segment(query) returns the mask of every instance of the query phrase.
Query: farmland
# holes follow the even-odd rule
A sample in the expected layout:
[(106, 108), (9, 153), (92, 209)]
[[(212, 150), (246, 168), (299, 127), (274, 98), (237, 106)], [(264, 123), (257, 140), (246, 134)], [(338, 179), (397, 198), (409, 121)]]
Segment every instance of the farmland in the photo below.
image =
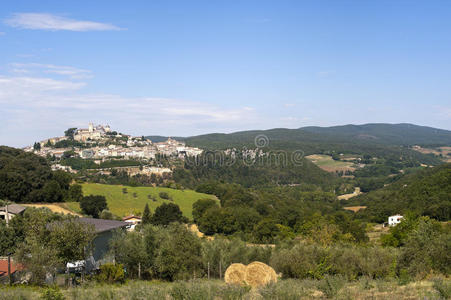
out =
[(356, 169), (354, 164), (350, 162), (338, 160), (333, 160), (331, 156), (327, 155), (313, 154), (315, 155), (310, 155), (305, 157), (322, 169), (328, 172), (345, 171), (350, 170), (348, 171), (353, 171)]
[[(86, 183), (82, 185), (84, 195), (102, 195), (106, 197), (109, 209), (112, 213), (121, 217), (132, 214), (137, 214), (142, 212), (147, 202), (152, 212), (157, 207), (163, 203), (167, 203), (171, 202), (177, 204), (180, 208), (184, 215), (190, 219), (192, 218), (192, 204), (198, 200), (204, 198), (213, 198), (213, 196), (196, 192), (192, 190), (181, 190), (159, 187), (134, 187), (118, 185), (108, 185), (100, 184)], [(66, 204), (68, 208), (76, 212), (81, 211), (77, 202), (68, 202)], [(159, 194), (162, 192), (168, 193), (170, 200), (162, 199)]]

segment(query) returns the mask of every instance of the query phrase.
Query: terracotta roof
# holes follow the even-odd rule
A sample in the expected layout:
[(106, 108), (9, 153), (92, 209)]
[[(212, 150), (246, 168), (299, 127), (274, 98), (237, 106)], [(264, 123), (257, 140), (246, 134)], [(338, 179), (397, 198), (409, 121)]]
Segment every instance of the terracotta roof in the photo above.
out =
[(141, 220), (141, 217), (133, 215), (131, 215), (129, 216), (123, 217), (122, 219), (123, 221), (128, 220), (134, 218)]
[[(8, 263), (7, 259), (0, 259), (0, 277), (9, 275), (8, 274)], [(19, 270), (22, 270), (22, 266), (19, 265), (15, 263), (11, 260), (11, 274)]]
[[(18, 214), (22, 212), (26, 209), (26, 207), (16, 204), (9, 204), (8, 207), (8, 213), (14, 214)], [(6, 211), (6, 207), (4, 206), (2, 207), (0, 207), (0, 211)]]

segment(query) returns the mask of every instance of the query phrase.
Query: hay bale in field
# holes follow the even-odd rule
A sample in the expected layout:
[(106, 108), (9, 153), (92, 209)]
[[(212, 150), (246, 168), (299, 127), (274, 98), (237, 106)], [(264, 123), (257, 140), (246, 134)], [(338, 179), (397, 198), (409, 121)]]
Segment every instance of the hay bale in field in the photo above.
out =
[(277, 275), (273, 268), (263, 263), (259, 262), (253, 262), (246, 266), (246, 270), (244, 279), (247, 284), (253, 287), (262, 286), (272, 282), (277, 282)]
[(224, 279), (226, 283), (231, 284), (241, 284), (239, 285), (245, 284), (244, 278), (245, 276), (246, 270), (246, 266), (240, 263), (232, 263), (227, 269), (225, 273)]
[(233, 264), (228, 267), (225, 273), (225, 282), (231, 284), (246, 284), (253, 287), (262, 286), (272, 282), (277, 282), (277, 275), (273, 268), (263, 263), (259, 262), (253, 262), (246, 266), (242, 264), (238, 263)]

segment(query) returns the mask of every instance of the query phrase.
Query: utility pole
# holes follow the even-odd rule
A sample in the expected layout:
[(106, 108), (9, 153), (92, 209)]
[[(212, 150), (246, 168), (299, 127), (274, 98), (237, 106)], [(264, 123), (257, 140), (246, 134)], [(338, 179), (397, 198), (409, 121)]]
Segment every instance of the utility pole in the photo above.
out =
[(11, 253), (8, 253), (8, 274), (9, 284), (11, 287), (12, 283), (11, 270)]
[(208, 264), (208, 281), (210, 278), (210, 263), (208, 262), (207, 266)]
[(8, 204), (8, 200), (6, 200), (5, 208), (6, 216), (5, 218), (6, 222), (6, 227), (8, 227), (9, 223), (9, 217)]

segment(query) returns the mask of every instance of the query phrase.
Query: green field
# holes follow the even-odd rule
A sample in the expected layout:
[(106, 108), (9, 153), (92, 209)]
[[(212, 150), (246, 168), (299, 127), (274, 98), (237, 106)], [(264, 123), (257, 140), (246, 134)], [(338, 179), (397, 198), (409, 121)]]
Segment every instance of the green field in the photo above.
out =
[[(178, 205), (186, 217), (192, 220), (192, 204), (198, 200), (204, 198), (211, 198), (216, 199), (214, 196), (196, 192), (192, 190), (181, 190), (159, 187), (134, 187), (118, 185), (111, 185), (87, 183), (82, 185), (84, 195), (102, 195), (106, 197), (109, 209), (112, 213), (121, 217), (128, 215), (142, 213), (143, 210), (146, 203), (148, 203), (152, 213), (155, 209), (155, 208), (163, 203), (174, 203)], [(79, 204), (76, 202), (67, 202), (65, 206), (76, 212), (80, 212)], [(173, 200), (166, 200), (159, 197), (159, 192), (167, 192), (168, 194)], [(148, 195), (155, 197), (156, 201), (148, 199)], [(123, 194), (123, 188), (127, 188), (127, 193)], [(136, 193), (136, 197), (134, 197), (134, 193)]]
[(327, 155), (313, 154), (315, 155), (310, 155), (305, 157), (322, 169), (329, 172), (352, 170), (356, 169), (355, 168), (353, 163), (339, 160), (333, 160), (331, 156)]

